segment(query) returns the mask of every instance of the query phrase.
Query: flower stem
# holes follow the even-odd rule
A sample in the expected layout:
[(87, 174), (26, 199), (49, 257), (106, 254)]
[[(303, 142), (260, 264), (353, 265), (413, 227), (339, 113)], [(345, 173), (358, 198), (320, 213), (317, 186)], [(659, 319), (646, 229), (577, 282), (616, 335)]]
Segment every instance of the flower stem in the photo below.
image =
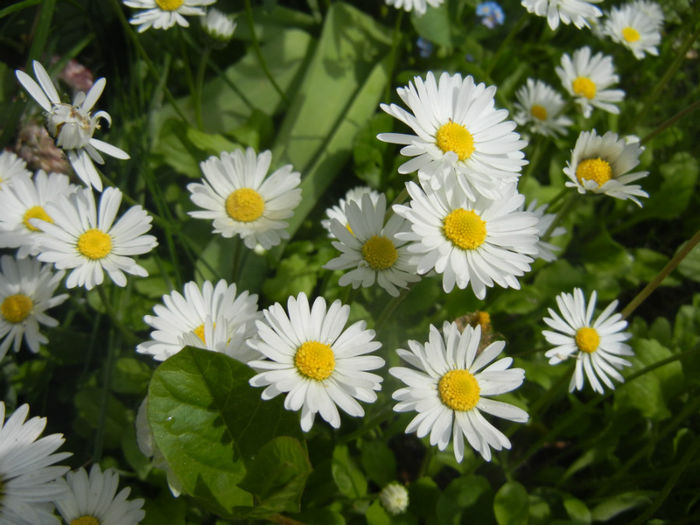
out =
[(697, 100), (689, 106), (680, 111), (673, 116), (662, 123), (640, 140), (640, 144), (644, 144), (651, 140), (681, 119), (687, 115), (700, 108), (700, 100)]
[(700, 241), (700, 229), (694, 235), (676, 254), (664, 267), (630, 302), (621, 312), (623, 319), (628, 318), (631, 314), (661, 283), (680, 263), (688, 254)]
[(486, 75), (490, 77), (492, 72), (504, 51), (509, 48), (510, 43), (519, 31), (523, 28), (527, 21), (528, 15), (525, 11), (511, 29), (506, 38), (502, 40), (496, 52), (489, 63), (489, 64), (485, 71)]
[(196, 120), (198, 128), (202, 130), (204, 129), (202, 115), (202, 95), (205, 71), (211, 50), (210, 46), (205, 46), (202, 55), (199, 59), (199, 63), (197, 69), (195, 83), (195, 102), (194, 107)]
[(571, 195), (564, 202), (561, 207), (552, 221), (550, 225), (541, 237), (541, 241), (547, 241), (558, 224), (562, 221), (565, 216), (569, 214), (574, 207), (574, 203), (578, 201), (579, 194), (572, 190)]
[(397, 296), (392, 298), (385, 306), (383, 310), (379, 316), (377, 321), (375, 324), (375, 329), (379, 329), (389, 317), (393, 314), (396, 309), (406, 297), (412, 289), (411, 287), (413, 283), (409, 283), (407, 288), (401, 290), (400, 294)]
[(396, 19), (393, 34), (391, 51), (390, 51), (387, 75), (388, 80), (386, 85), (383, 99), (386, 103), (390, 103), (392, 84), (392, 77), (396, 62), (397, 57), (397, 53), (401, 39), (402, 34), (401, 31), (401, 26), (403, 14), (403, 10), (399, 10)]

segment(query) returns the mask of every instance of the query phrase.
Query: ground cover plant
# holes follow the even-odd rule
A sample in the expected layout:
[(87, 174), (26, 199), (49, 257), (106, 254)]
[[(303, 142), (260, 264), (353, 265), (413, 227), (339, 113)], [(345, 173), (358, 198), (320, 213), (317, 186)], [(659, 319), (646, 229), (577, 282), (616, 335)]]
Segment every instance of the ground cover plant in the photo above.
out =
[(700, 201), (696, 190), (698, 177), (700, 12), (692, 1), (454, 0), (319, 1), (315, 0), (19, 0), (0, 8), (0, 523), (93, 525), (257, 523), (304, 524), (407, 524), (700, 523)]

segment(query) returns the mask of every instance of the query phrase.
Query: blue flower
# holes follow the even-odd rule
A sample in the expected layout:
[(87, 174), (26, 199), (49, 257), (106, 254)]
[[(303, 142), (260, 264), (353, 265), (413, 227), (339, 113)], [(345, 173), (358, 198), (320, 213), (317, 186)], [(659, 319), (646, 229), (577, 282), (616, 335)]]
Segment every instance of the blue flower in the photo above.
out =
[(421, 37), (416, 40), (416, 44), (419, 49), (419, 53), (420, 57), (425, 58), (429, 58), (432, 54), (434, 49), (434, 45), (429, 41)]
[(502, 9), (498, 3), (493, 1), (488, 2), (483, 2), (476, 7), (476, 15), (481, 17), (481, 23), (492, 30), (497, 25), (503, 25), (505, 17)]

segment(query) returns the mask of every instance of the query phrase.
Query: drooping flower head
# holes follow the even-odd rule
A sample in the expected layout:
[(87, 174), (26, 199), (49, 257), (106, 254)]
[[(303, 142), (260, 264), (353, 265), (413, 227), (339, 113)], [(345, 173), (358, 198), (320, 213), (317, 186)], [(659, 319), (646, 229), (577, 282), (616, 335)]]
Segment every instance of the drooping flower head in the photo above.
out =
[(316, 298), (311, 308), (305, 294), (301, 293), (296, 297), (289, 297), (286, 310), (278, 303), (263, 311), (265, 321), (257, 321), (258, 337), (247, 342), (249, 346), (264, 355), (266, 359), (248, 362), (249, 366), (260, 372), (249, 380), (251, 386), (264, 388), (261, 399), (267, 400), (286, 393), (284, 405), (287, 410), (301, 411), (301, 429), (310, 431), (317, 413), (334, 428), (340, 428), (339, 407), (352, 417), (364, 416), (364, 410), (357, 400), (370, 403), (376, 401), (376, 391), (380, 390), (382, 378), (366, 371), (381, 368), (384, 364), (383, 358), (369, 354), (379, 349), (382, 343), (374, 340), (375, 331), (366, 329), (365, 321), (358, 321), (345, 329), (351, 308), (337, 300), (327, 308), (325, 300), (321, 297)]
[(517, 101), (515, 104), (516, 112), (513, 118), (520, 126), (525, 126), (534, 133), (552, 137), (559, 135), (565, 135), (572, 122), (569, 118), (562, 114), (565, 106), (565, 102), (559, 93), (543, 81), (528, 78), (525, 85), (518, 89), (516, 96)]
[(416, 432), (419, 438), (430, 434), (430, 444), (444, 450), (451, 440), (456, 460), (461, 463), (464, 455), (464, 439), (489, 462), (491, 458), (491, 448), (498, 450), (512, 447), (508, 438), (484, 418), (482, 412), (517, 422), (527, 422), (529, 418), (526, 412), (510, 404), (495, 400), (488, 397), (513, 391), (524, 382), (525, 373), (523, 369), (510, 369), (513, 358), (505, 357), (491, 364), (506, 346), (503, 341), (493, 342), (477, 355), (481, 334), (480, 327), (466, 326), (461, 334), (455, 323), (445, 322), (441, 334), (435, 326), (430, 326), (429, 340), (424, 344), (411, 340), (407, 341), (410, 350), (398, 349), (397, 354), (412, 367), (392, 367), (388, 372), (407, 385), (394, 392), (393, 397), (398, 402), (393, 409), (398, 412), (414, 411), (418, 413), (406, 429), (406, 433)]
[(582, 194), (587, 192), (600, 193), (622, 200), (630, 199), (641, 207), (641, 203), (637, 197), (649, 197), (638, 184), (629, 184), (648, 175), (647, 171), (630, 172), (640, 163), (639, 159), (643, 149), (638, 142), (628, 141), (612, 132), (607, 132), (602, 136), (596, 135), (596, 129), (589, 132), (582, 132), (578, 138), (572, 154), (571, 161), (567, 162), (564, 172), (571, 180), (566, 182), (566, 186), (576, 188)]
[(582, 289), (575, 288), (573, 294), (563, 293), (556, 297), (559, 314), (549, 307), (548, 312), (550, 317), (544, 317), (544, 322), (555, 331), (546, 330), (542, 332), (547, 342), (556, 346), (545, 353), (551, 365), (555, 365), (572, 358), (576, 360), (575, 371), (570, 382), (569, 391), (580, 390), (584, 387), (584, 373), (594, 391), (603, 394), (604, 390), (601, 381), (610, 389), (615, 389), (611, 377), (620, 382), (625, 380), (617, 370), (632, 364), (622, 356), (635, 355), (630, 346), (624, 343), (632, 335), (624, 331), (628, 324), (619, 313), (613, 313), (619, 301), (614, 301), (607, 306), (593, 322), (597, 293), (593, 292), (587, 306)]
[(590, 27), (590, 23), (602, 15), (601, 10), (593, 4), (601, 3), (603, 0), (521, 0), (521, 4), (529, 12), (541, 17), (546, 17), (550, 28), (553, 30), (557, 29), (560, 21), (566, 25), (573, 23), (577, 28)]
[(217, 0), (123, 0), (124, 4), (129, 7), (142, 10), (130, 19), (130, 23), (137, 26), (137, 31), (140, 33), (145, 31), (152, 27), (155, 29), (168, 29), (172, 27), (176, 24), (183, 27), (189, 27), (189, 23), (185, 17), (190, 16), (201, 16), (205, 14), (204, 6), (214, 4)]
[(404, 145), (400, 154), (413, 158), (399, 166), (399, 173), (410, 173), (418, 171), (421, 179), (429, 180), (434, 189), (440, 187), (446, 179), (455, 178), (471, 198), (476, 198), (477, 193), (492, 198), (497, 198), (504, 187), (517, 182), (521, 167), (526, 163), (522, 149), (526, 144), (515, 131), (516, 123), (507, 119), (508, 113), (506, 109), (496, 110), (494, 100), (496, 86), (487, 87), (483, 83), (475, 84), (473, 77), (442, 73), (438, 81), (430, 71), (424, 79), (417, 77), (405, 87), (398, 88), (397, 92), (411, 112), (396, 105), (380, 104), (383, 110), (410, 127), (416, 134), (380, 133), (377, 138), (385, 142)]
[(21, 70), (15, 71), (18, 81), (45, 111), (48, 130), (56, 140), (56, 145), (65, 151), (76, 174), (88, 187), (92, 186), (98, 191), (102, 191), (102, 182), (93, 162), (103, 165), (104, 161), (99, 152), (121, 159), (130, 159), (129, 155), (121, 149), (93, 137), (95, 130), (99, 128), (100, 119), (104, 119), (111, 126), (111, 117), (106, 111), (98, 111), (94, 115), (90, 112), (104, 90), (107, 81), (102, 77), (96, 81), (87, 93), (80, 91), (76, 93), (72, 104), (62, 102), (52, 81), (45, 69), (39, 62), (34, 61), (33, 65), (36, 81)]
[(591, 57), (591, 49), (586, 46), (574, 52), (573, 59), (567, 54), (562, 55), (561, 66), (555, 69), (564, 87), (581, 107), (583, 114), (587, 118), (591, 115), (593, 107), (615, 114), (619, 113), (619, 108), (614, 104), (623, 100), (624, 96), (624, 91), (617, 89), (607, 89), (618, 81), (619, 77), (615, 73), (612, 57), (605, 56), (600, 52)]

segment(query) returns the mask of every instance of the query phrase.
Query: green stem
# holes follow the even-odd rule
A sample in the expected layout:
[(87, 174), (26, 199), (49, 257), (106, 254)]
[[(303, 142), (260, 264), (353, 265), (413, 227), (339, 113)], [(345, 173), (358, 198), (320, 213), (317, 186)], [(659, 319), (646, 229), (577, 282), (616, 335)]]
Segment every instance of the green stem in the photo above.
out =
[(278, 85), (270, 71), (262, 54), (257, 36), (255, 31), (251, 0), (245, 0), (245, 7), (247, 23), (248, 23), (251, 34), (251, 42), (260, 66), (267, 77), (284, 102), (288, 104), (289, 102), (284, 92)]
[(540, 159), (546, 148), (543, 145), (544, 141), (542, 137), (538, 135), (533, 140), (534, 145), (533, 148), (533, 152), (531, 157), (530, 162), (525, 172), (520, 179), (520, 181), (526, 180), (534, 171), (538, 164)]
[(698, 100), (677, 113), (673, 116), (662, 123), (654, 130), (641, 139), (640, 144), (645, 144), (667, 129), (675, 124), (679, 120), (700, 108), (700, 100)]
[(195, 87), (195, 106), (194, 106), (197, 125), (202, 130), (204, 129), (202, 115), (202, 95), (204, 79), (207, 64), (211, 50), (210, 46), (206, 46), (200, 58), (196, 74)]
[(383, 310), (379, 316), (377, 321), (375, 324), (375, 329), (378, 330), (384, 323), (394, 312), (396, 309), (406, 297), (412, 289), (411, 287), (413, 283), (409, 283), (407, 288), (401, 290), (400, 294), (397, 296), (392, 298), (385, 306)]
[(563, 204), (555, 216), (551, 224), (550, 225), (541, 237), (541, 241), (547, 241), (550, 237), (555, 228), (556, 228), (566, 215), (568, 215), (574, 207), (574, 203), (578, 201), (579, 194), (574, 191), (576, 190), (571, 190), (572, 192), (568, 198)]
[(525, 11), (511, 29), (511, 30), (506, 37), (501, 43), (488, 65), (485, 71), (486, 75), (490, 77), (493, 70), (497, 64), (502, 54), (505, 50), (510, 48), (510, 43), (518, 32), (523, 28), (527, 21), (529, 14)]
[(108, 316), (114, 325), (129, 343), (137, 343), (139, 340), (132, 331), (127, 328), (123, 323), (121, 319), (115, 311), (108, 299), (104, 290), (104, 283), (96, 287), (102, 303)]
[(232, 260), (233, 263), (231, 276), (232, 282), (237, 283), (240, 272), (241, 253), (243, 248), (242, 247), (243, 241), (238, 235), (233, 239)]
[(387, 78), (388, 80), (385, 89), (383, 100), (387, 103), (389, 103), (391, 98), (392, 82), (393, 72), (395, 68), (398, 48), (401, 41), (402, 34), (401, 31), (401, 26), (403, 14), (403, 10), (399, 10), (396, 18), (392, 41), (392, 45), (389, 57), (389, 61), (387, 69)]
[(631, 314), (661, 283), (680, 263), (688, 254), (700, 241), (700, 229), (695, 234), (676, 254), (664, 267), (630, 302), (621, 312), (623, 318), (628, 318)]

